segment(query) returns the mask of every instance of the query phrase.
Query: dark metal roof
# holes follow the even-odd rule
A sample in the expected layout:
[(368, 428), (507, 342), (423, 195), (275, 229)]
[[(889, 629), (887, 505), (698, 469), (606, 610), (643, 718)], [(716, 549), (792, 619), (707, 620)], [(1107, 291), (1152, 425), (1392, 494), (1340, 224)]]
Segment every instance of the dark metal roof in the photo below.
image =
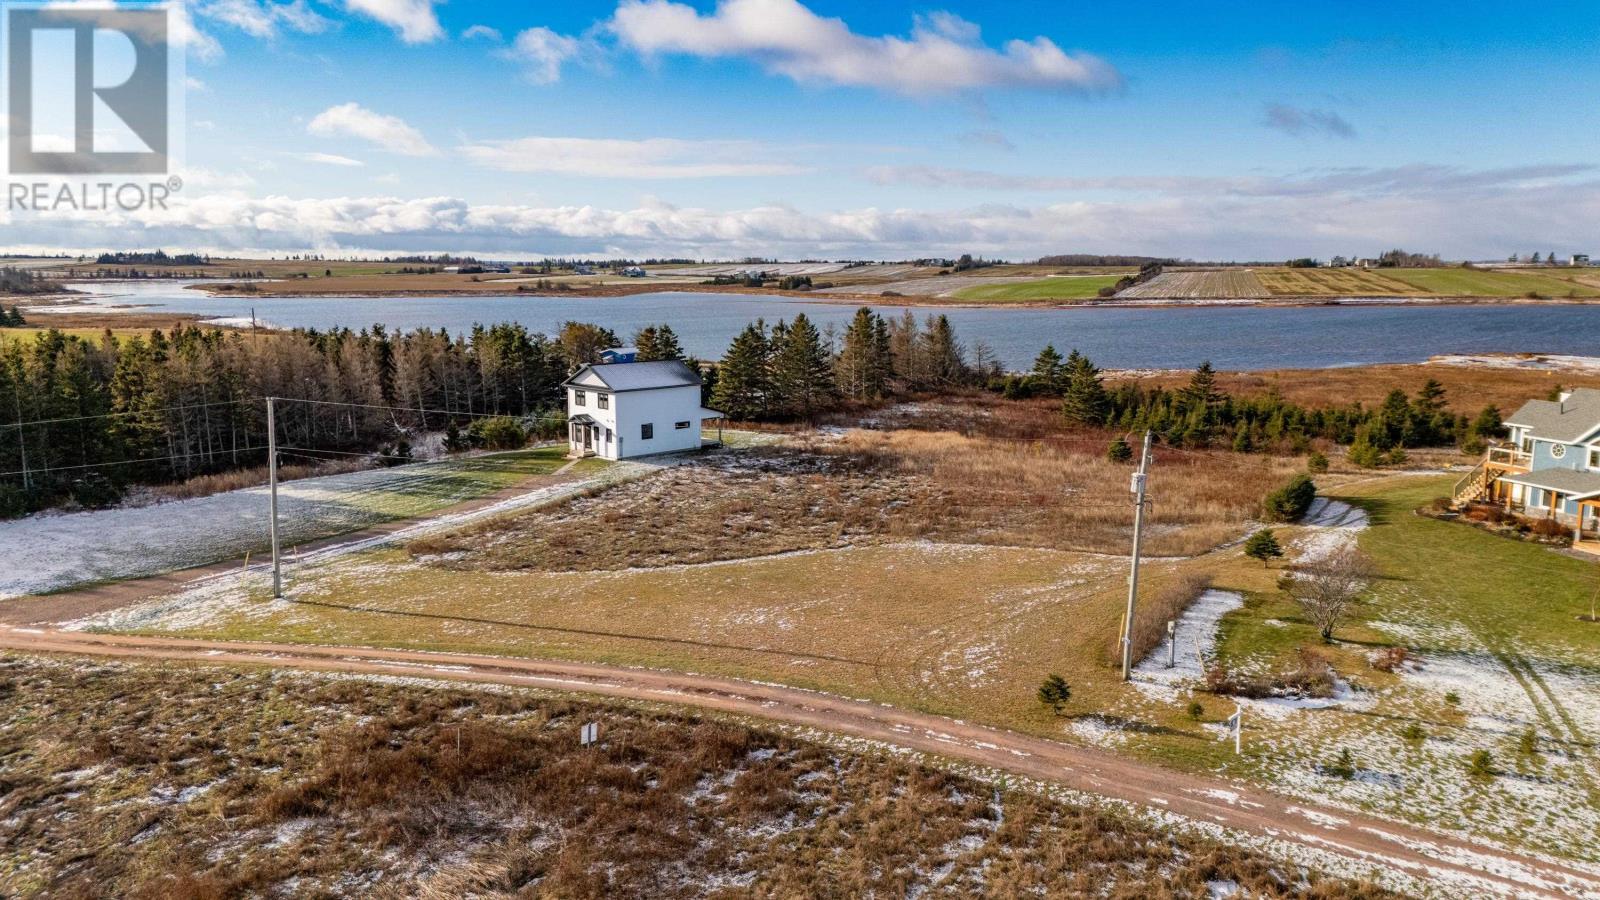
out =
[[(564, 386), (593, 389), (599, 387), (618, 392), (703, 385), (700, 374), (679, 360), (660, 361), (586, 365), (569, 377)], [(592, 375), (600, 384), (578, 382), (585, 374)]]
[(586, 414), (579, 414), (574, 416), (569, 417), (568, 422), (579, 424), (596, 424), (597, 420)]

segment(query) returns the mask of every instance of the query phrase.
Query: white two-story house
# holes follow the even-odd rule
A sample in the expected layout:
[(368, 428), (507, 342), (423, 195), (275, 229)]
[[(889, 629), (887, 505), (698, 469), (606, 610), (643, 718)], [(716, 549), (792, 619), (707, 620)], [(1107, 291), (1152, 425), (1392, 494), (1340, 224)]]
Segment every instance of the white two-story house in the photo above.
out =
[(1458, 488), (1457, 500), (1497, 502), (1528, 515), (1550, 517), (1574, 526), (1576, 542), (1584, 543), (1584, 532), (1600, 528), (1600, 389), (1574, 389), (1552, 401), (1536, 400), (1528, 402), (1505, 421), (1511, 439), (1506, 445), (1490, 448), (1483, 463)]
[(585, 365), (565, 381), (571, 457), (596, 456), (610, 460), (699, 449), (704, 421), (723, 418), (721, 413), (701, 406), (702, 378), (697, 371), (676, 360)]

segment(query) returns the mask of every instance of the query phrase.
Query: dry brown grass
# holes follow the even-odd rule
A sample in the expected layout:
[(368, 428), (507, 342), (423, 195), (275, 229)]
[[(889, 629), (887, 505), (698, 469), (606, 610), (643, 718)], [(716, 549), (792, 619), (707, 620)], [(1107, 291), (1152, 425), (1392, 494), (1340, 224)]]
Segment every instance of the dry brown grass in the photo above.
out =
[[(867, 459), (877, 469), (920, 477), (938, 486), (938, 495), (913, 508), (904, 528), (909, 534), (943, 540), (1125, 554), (1131, 539), (1133, 510), (1128, 491), (1131, 466), (1108, 461), (1102, 452), (1107, 440), (1098, 438), (1030, 441), (965, 437), (954, 434), (899, 430), (889, 432), (861, 431), (825, 448)], [(1152, 513), (1147, 520), (1146, 551), (1154, 556), (1186, 556), (1204, 552), (1234, 537), (1259, 510), (1261, 499), (1298, 466), (1295, 460), (1229, 454), (1159, 451), (1151, 476)]]
[[(1508, 416), (1529, 399), (1543, 399), (1553, 387), (1600, 387), (1600, 376), (1531, 370), (1476, 368), (1442, 365), (1378, 365), (1374, 366), (1309, 370), (1286, 370), (1252, 373), (1225, 373), (1218, 376), (1218, 387), (1227, 393), (1243, 397), (1261, 395), (1274, 390), (1291, 402), (1306, 406), (1332, 406), (1360, 402), (1370, 407), (1380, 404), (1389, 392), (1398, 387), (1413, 396), (1429, 378), (1439, 381), (1447, 391), (1446, 400), (1451, 410), (1471, 416), (1490, 403), (1497, 406)], [(1140, 383), (1147, 386), (1182, 387), (1190, 380), (1187, 372), (1141, 377)]]
[[(1187, 572), (1175, 574), (1172, 578), (1154, 586), (1154, 590), (1142, 591), (1135, 611), (1133, 627), (1130, 631), (1132, 658), (1136, 661), (1143, 659), (1165, 640), (1167, 623), (1178, 619), (1187, 608), (1211, 586), (1212, 576), (1202, 573)], [(1121, 648), (1119, 639), (1109, 648), (1112, 659), (1120, 659)]]
[[(842, 437), (813, 438), (796, 449), (765, 449), (715, 457), (705, 465), (683, 466), (562, 505), (414, 541), (406, 547), (413, 555), (446, 567), (562, 571), (606, 570), (703, 563), (888, 540), (918, 540), (1125, 554), (1131, 539), (1132, 506), (1127, 493), (1129, 466), (1105, 460), (1100, 438), (1085, 443), (974, 438), (949, 432), (855, 430)], [(1204, 552), (1235, 537), (1257, 511), (1262, 497), (1295, 467), (1293, 461), (1225, 454), (1162, 453), (1151, 485), (1156, 501), (1147, 534), (1147, 552), (1157, 556), (1187, 556)]]
[[(738, 726), (530, 696), (178, 666), (94, 665), (0, 656), (0, 750), (5, 792), (0, 798), (0, 894), (21, 897), (213, 898), (239, 896), (511, 897), (898, 896), (928, 889), (945, 896), (1205, 897), (1207, 881), (1232, 880), (1250, 897), (1338, 899), (1392, 896), (1368, 885), (1326, 879), (1250, 852), (1186, 835), (1164, 833), (1116, 814), (1012, 792), (885, 755), (853, 755)], [(603, 741), (595, 748), (578, 748), (576, 729), (590, 720), (601, 724)]]

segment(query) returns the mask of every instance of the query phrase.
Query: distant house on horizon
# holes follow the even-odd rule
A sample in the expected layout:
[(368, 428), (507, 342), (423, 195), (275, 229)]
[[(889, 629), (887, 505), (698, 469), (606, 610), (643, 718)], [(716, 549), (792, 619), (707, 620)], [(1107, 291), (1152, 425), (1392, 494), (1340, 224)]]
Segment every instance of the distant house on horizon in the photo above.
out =
[(1600, 554), (1600, 540), (1586, 542), (1583, 535), (1600, 530), (1600, 390), (1581, 388), (1561, 393), (1556, 401), (1531, 400), (1505, 421), (1511, 437), (1506, 444), (1489, 448), (1482, 463), (1457, 485), (1456, 502), (1493, 502), (1527, 515), (1551, 518), (1574, 527), (1574, 548)]
[(700, 449), (704, 421), (722, 419), (722, 413), (701, 406), (702, 375), (679, 360), (607, 363), (583, 366), (566, 381), (570, 458), (597, 457), (612, 460)]

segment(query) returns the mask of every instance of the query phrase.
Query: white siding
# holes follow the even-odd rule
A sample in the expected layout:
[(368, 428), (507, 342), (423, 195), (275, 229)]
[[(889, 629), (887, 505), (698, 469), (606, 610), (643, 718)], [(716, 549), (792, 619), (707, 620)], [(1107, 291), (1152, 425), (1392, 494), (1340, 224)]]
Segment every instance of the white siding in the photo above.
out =
[[(599, 387), (568, 388), (568, 416), (587, 415), (595, 420), (600, 429), (599, 439), (593, 444), (596, 454), (608, 459), (616, 459), (697, 449), (701, 446), (702, 421), (700, 387), (691, 385), (614, 393)], [(585, 394), (584, 406), (575, 405), (575, 395), (580, 388)], [(598, 400), (599, 394), (609, 397), (608, 408), (602, 410)], [(643, 438), (643, 426), (652, 425), (652, 437)], [(678, 422), (688, 422), (687, 428), (676, 428)]]

